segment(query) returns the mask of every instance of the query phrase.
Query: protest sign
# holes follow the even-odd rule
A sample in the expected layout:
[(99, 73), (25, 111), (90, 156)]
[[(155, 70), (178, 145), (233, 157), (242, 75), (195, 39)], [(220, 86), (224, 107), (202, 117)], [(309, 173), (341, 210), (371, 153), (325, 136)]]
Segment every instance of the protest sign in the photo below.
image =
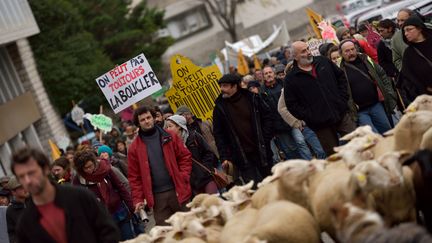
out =
[(313, 38), (309, 40), (308, 39), (307, 43), (311, 52), (313, 56), (318, 56), (320, 55), (319, 48), (320, 45), (327, 42), (321, 39), (317, 39)]
[(102, 114), (98, 114), (94, 115), (87, 113), (84, 116), (84, 118), (88, 119), (90, 121), (91, 125), (105, 132), (110, 132), (112, 129), (113, 124), (111, 118), (106, 116)]
[(174, 55), (171, 59), (170, 66), (173, 79), (173, 85), (165, 94), (174, 113), (180, 105), (187, 105), (191, 110), (194, 115), (203, 120), (211, 120), (214, 106), (214, 102), (220, 93), (220, 89), (217, 82), (222, 76), (222, 75), (217, 65), (214, 65), (206, 67), (201, 67), (196, 65), (189, 59), (180, 55)]
[(155, 74), (151, 68), (143, 53), (137, 56), (109, 71), (96, 79), (96, 82), (101, 89), (114, 112), (117, 113), (152, 94), (162, 88)]
[(77, 105), (74, 105), (74, 106), (71, 112), (71, 118), (79, 127), (82, 123), (83, 125), (83, 119), (84, 113), (85, 113), (83, 109)]

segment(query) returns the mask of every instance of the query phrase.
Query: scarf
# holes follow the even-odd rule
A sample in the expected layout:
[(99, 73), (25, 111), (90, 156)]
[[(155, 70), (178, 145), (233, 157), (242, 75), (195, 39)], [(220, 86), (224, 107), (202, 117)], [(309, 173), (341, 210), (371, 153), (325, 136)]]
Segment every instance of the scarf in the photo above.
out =
[[(88, 174), (84, 172), (81, 174), (80, 179), (81, 184), (86, 184), (87, 185), (93, 184), (97, 184), (100, 193), (104, 202), (107, 203), (109, 202), (109, 191), (108, 182), (106, 178), (109, 173), (111, 170), (111, 166), (109, 162), (107, 160), (103, 159), (99, 159), (99, 160), (96, 164), (97, 168), (95, 170), (92, 174)], [(82, 179), (85, 179), (84, 183)]]

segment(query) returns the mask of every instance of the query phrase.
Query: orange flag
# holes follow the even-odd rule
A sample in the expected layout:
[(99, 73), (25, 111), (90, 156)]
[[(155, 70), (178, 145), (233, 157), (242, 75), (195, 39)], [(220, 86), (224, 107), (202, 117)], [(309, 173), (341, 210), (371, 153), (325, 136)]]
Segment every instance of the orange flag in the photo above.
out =
[(61, 153), (57, 145), (50, 139), (48, 140), (49, 144), (49, 145), (51, 149), (51, 156), (53, 160), (55, 160), (61, 157)]
[(254, 63), (255, 70), (261, 70), (261, 64), (256, 55), (256, 54), (253, 55)]
[(248, 63), (242, 53), (242, 52), (241, 48), (238, 53), (237, 62), (237, 67), (238, 73), (242, 75), (246, 75), (249, 74), (249, 70)]

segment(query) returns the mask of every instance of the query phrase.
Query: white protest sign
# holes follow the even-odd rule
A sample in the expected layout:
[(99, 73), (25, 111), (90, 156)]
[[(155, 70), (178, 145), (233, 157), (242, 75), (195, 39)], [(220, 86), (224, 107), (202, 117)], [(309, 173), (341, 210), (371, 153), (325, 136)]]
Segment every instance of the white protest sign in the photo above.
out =
[(57, 135), (56, 134), (55, 139), (59, 148), (64, 150), (65, 152), (67, 147), (68, 145), (69, 147), (70, 142), (70, 138), (68, 136), (64, 135), (61, 136)]
[(83, 122), (84, 110), (80, 107), (77, 105), (75, 105), (72, 110), (71, 113), (71, 118), (76, 124), (80, 126)]
[(98, 85), (104, 94), (114, 112), (117, 113), (139, 101), (154, 93), (162, 88), (155, 74), (151, 68), (143, 53), (137, 56), (109, 71), (96, 79)]
[(311, 38), (313, 39), (308, 40), (307, 43), (309, 47), (309, 51), (310, 50), (312, 55), (315, 56), (320, 56), (319, 47), (319, 46), (327, 41), (321, 39)]

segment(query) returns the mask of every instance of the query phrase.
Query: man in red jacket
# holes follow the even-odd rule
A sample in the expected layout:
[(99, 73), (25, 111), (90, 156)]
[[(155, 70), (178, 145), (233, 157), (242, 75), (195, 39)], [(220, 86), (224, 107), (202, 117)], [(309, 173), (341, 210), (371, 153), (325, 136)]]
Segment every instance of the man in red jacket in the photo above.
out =
[(140, 128), (137, 136), (129, 147), (128, 156), (128, 168), (129, 166), (128, 179), (130, 184), (133, 202), (135, 206), (136, 213), (145, 206), (144, 199), (148, 208), (153, 208), (156, 225), (166, 225), (165, 220), (178, 211), (187, 211), (185, 205), (191, 197), (191, 188), (189, 183), (192, 166), (191, 154), (177, 135), (169, 131), (166, 131), (155, 125), (155, 112), (150, 108), (144, 106), (137, 109), (134, 114), (134, 122), (136, 126)]

